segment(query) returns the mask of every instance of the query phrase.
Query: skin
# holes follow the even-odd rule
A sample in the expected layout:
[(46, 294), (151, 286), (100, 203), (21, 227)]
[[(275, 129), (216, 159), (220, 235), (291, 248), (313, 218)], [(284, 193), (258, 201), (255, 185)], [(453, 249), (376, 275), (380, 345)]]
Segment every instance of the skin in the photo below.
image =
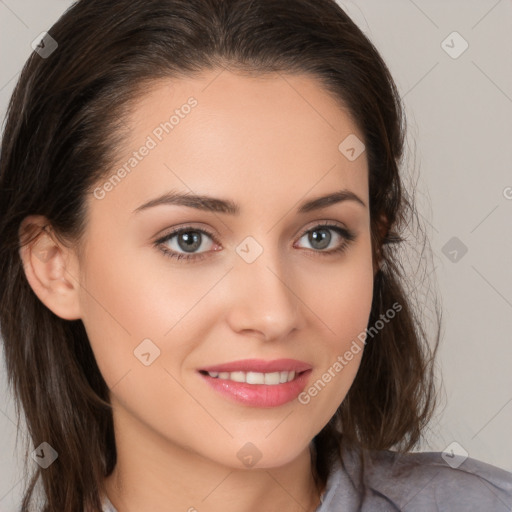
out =
[[(316, 382), (368, 325), (376, 266), (372, 258), (366, 153), (350, 162), (337, 147), (350, 134), (362, 135), (345, 110), (311, 76), (274, 74), (249, 77), (226, 70), (215, 70), (193, 79), (157, 82), (140, 97), (126, 122), (131, 130), (111, 174), (124, 164), (160, 123), (192, 96), (199, 102), (126, 177), (101, 199), (88, 195), (88, 218), (81, 256), (73, 246), (67, 248), (50, 231), (20, 251), (28, 281), (42, 302), (62, 319), (82, 319), (102, 375), (111, 390), (118, 458), (114, 473), (104, 481), (106, 492), (120, 512), (186, 510), (235, 512), (316, 510), (321, 490), (315, 487), (311, 473), (310, 442), (334, 414), (352, 384), (362, 356), (362, 349), (307, 405), (294, 401), (274, 408), (251, 407), (231, 401), (210, 388), (196, 371), (202, 367), (247, 358), (295, 358), (313, 366), (307, 387)], [(233, 200), (242, 208), (238, 216), (203, 211), (184, 206), (161, 205), (133, 214), (137, 207), (171, 189)], [(212, 231), (217, 242), (205, 235), (197, 252), (207, 256), (200, 261), (168, 259), (153, 243), (175, 228), (187, 225)], [(313, 246), (306, 233), (323, 221), (346, 227), (357, 235), (344, 252), (327, 255)], [(298, 203), (343, 189), (351, 190), (365, 202), (346, 201), (304, 214), (297, 214)], [(160, 349), (160, 355), (149, 367), (139, 362), (133, 351), (147, 337)], [(254, 238), (264, 251), (249, 265), (235, 250), (248, 235)], [(257, 447), (262, 458), (250, 469), (236, 455), (248, 441)], [(23, 222), (21, 231), (30, 224), (43, 227), (46, 219), (33, 215)], [(344, 240), (333, 231), (328, 250), (338, 247)], [(184, 253), (175, 236), (165, 247)]]

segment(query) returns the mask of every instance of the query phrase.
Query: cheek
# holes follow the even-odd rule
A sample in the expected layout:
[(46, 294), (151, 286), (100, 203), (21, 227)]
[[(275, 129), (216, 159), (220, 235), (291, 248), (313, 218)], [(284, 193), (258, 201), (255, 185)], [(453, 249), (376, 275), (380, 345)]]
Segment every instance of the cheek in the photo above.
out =
[(150, 265), (134, 258), (127, 249), (123, 250), (122, 240), (112, 240), (108, 243), (102, 243), (100, 237), (96, 237), (97, 242), (90, 245), (82, 278), (82, 294), (81, 298), (82, 318), (94, 353), (103, 376), (108, 384), (115, 382), (136, 363), (141, 364), (135, 357), (134, 350), (145, 339), (151, 339), (157, 345), (164, 332), (171, 327), (175, 311), (164, 298), (165, 283), (151, 278)]
[[(311, 309), (318, 313), (319, 323), (322, 327), (323, 337), (319, 339), (318, 354), (321, 362), (303, 395), (299, 399), (299, 403), (309, 408), (314, 408), (319, 427), (329, 420), (345, 397), (353, 382), (358, 371), (364, 349), (365, 333), (368, 325), (373, 295), (373, 270), (369, 237), (337, 266), (322, 274), (317, 273), (315, 281), (317, 285), (323, 284), (325, 292), (313, 294)], [(309, 286), (314, 286), (312, 280)]]
[[(159, 361), (167, 367), (176, 367), (201, 339), (200, 332), (206, 332), (210, 326), (208, 318), (216, 316), (212, 308), (209, 316), (200, 300), (223, 274), (223, 269), (210, 273), (203, 279), (194, 277), (194, 273), (171, 263), (155, 249), (148, 248), (138, 252), (132, 247), (124, 246), (120, 237), (107, 243), (97, 236), (98, 242), (90, 246), (85, 262), (81, 285), (82, 294), (81, 299), (82, 319), (100, 369), (107, 383), (117, 382), (118, 378), (130, 370), (142, 366), (136, 355), (140, 346), (148, 347), (152, 355), (160, 350)], [(172, 351), (166, 350), (172, 340)]]
[(309, 289), (317, 291), (311, 295), (313, 300), (312, 307), (324, 325), (326, 334), (326, 346), (331, 349), (341, 350), (363, 331), (367, 328), (373, 296), (373, 286), (374, 280), (370, 237), (368, 233), (353, 249), (348, 251), (341, 259), (339, 263), (315, 272), (308, 282)]

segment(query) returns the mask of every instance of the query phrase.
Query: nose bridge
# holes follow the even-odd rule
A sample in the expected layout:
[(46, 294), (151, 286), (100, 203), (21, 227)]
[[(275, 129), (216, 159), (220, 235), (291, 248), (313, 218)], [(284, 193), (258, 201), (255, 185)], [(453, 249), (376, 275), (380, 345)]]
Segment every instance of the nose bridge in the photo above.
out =
[(236, 290), (233, 295), (232, 312), (231, 319), (234, 329), (247, 329), (259, 331), (269, 338), (276, 338), (284, 335), (294, 328), (298, 327), (300, 302), (294, 292), (293, 269), (284, 262), (277, 243), (272, 240), (272, 235), (258, 236), (260, 242), (254, 237), (247, 237), (236, 248), (235, 268), (232, 277), (235, 281)]

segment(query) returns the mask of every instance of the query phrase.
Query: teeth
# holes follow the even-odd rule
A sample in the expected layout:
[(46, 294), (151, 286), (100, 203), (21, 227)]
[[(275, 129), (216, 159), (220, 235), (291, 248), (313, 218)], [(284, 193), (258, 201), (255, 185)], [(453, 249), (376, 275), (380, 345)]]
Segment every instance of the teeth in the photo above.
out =
[(280, 372), (280, 378), (279, 382), (282, 383), (283, 383), (287, 382), (288, 376), (288, 372), (284, 371), (282, 372)]
[(230, 376), (230, 380), (232, 380), (236, 382), (245, 382), (245, 376), (244, 372), (239, 371), (237, 372), (231, 372)]
[(249, 384), (264, 384), (265, 378), (265, 374), (257, 372), (247, 372), (246, 375), (245, 381)]
[(280, 372), (276, 372), (272, 373), (268, 373), (264, 374), (264, 383), (267, 385), (275, 385), (280, 383)]
[(235, 371), (237, 372), (208, 372), (210, 377), (217, 378), (224, 380), (230, 380), (243, 383), (254, 384), (276, 385), (289, 382), (295, 378), (296, 372), (294, 371), (285, 371), (268, 373)]

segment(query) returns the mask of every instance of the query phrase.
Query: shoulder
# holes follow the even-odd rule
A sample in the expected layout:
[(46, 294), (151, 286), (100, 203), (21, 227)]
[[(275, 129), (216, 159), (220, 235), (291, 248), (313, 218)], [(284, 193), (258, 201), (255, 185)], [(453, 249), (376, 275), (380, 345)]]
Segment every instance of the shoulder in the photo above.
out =
[(391, 451), (365, 452), (364, 473), (360, 463), (358, 454), (354, 451), (345, 453), (341, 462), (336, 465), (329, 479), (324, 502), (317, 512), (332, 512), (347, 502), (354, 510), (409, 511), (474, 511), (487, 510), (498, 511), (512, 511), (512, 473), (505, 470), (472, 458), (460, 459), (450, 465), (450, 458), (444, 457), (442, 452), (414, 452), (403, 454)]
[(375, 453), (368, 473), (374, 486), (401, 501), (404, 506), (408, 504), (409, 508), (414, 509), (421, 506), (436, 506), (440, 510), (512, 510), (512, 473), (472, 458), (455, 461), (450, 465), (450, 459), (441, 452), (422, 452), (403, 454), (388, 451)]

